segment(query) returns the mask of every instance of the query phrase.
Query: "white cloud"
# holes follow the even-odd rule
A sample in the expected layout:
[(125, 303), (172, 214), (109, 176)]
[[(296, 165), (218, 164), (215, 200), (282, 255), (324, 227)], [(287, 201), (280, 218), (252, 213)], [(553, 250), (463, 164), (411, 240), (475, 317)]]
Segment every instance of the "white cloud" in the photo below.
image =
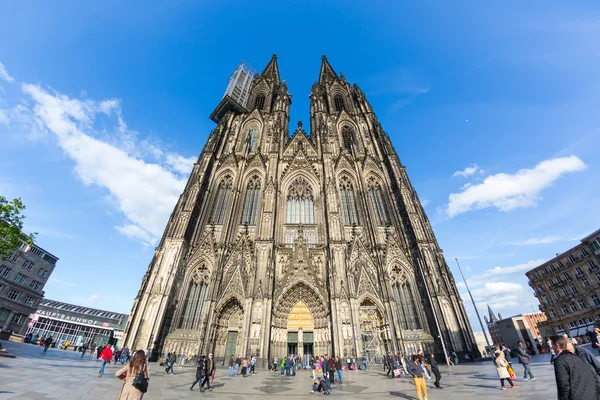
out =
[(9, 83), (14, 83), (15, 81), (15, 79), (11, 76), (10, 76), (8, 72), (2, 63), (0, 61), (0, 79), (5, 81)]
[(532, 169), (523, 169), (514, 174), (500, 173), (486, 177), (481, 184), (472, 185), (466, 188), (462, 192), (450, 194), (447, 212), (449, 218), (474, 209), (482, 209), (490, 207), (495, 207), (502, 211), (508, 211), (518, 208), (535, 206), (541, 191), (552, 184), (565, 173), (583, 171), (586, 167), (583, 161), (576, 156), (572, 156), (546, 160), (540, 163)]
[(125, 151), (91, 136), (93, 131), (92, 123), (96, 113), (109, 113), (119, 105), (114, 101), (95, 102), (91, 100), (82, 101), (59, 94), (51, 94), (37, 85), (23, 84), (23, 92), (31, 97), (35, 103), (34, 108), (35, 115), (43, 122), (45, 127), (57, 137), (59, 146), (75, 163), (75, 173), (85, 185), (97, 185), (107, 189), (127, 220), (126, 224), (118, 229), (121, 233), (140, 239), (147, 244), (153, 244), (160, 236), (171, 211), (185, 185), (185, 179), (175, 174), (158, 164), (150, 163), (130, 155)]
[(175, 153), (163, 150), (159, 144), (151, 143), (149, 139), (139, 140), (137, 132), (128, 128), (121, 115), (121, 102), (116, 99), (98, 101), (72, 98), (39, 85), (23, 83), (20, 88), (25, 96), (10, 108), (0, 110), (0, 121), (8, 125), (13, 132), (26, 132), (29, 140), (37, 139), (41, 137), (55, 138), (58, 145), (73, 162), (75, 175), (86, 185), (95, 185), (105, 189), (111, 201), (125, 217), (123, 223), (115, 227), (120, 233), (153, 246), (161, 235), (170, 214), (185, 184), (196, 158), (187, 158)]
[(585, 236), (584, 234), (579, 237), (575, 238), (568, 238), (557, 236), (547, 236), (535, 238), (535, 237), (520, 241), (515, 241), (508, 243), (512, 245), (522, 246), (537, 245), (548, 244), (558, 242), (567, 242), (576, 241)]
[(456, 171), (453, 175), (453, 177), (459, 177), (457, 176), (468, 177), (478, 172), (483, 173), (485, 172), (476, 164), (471, 164), (471, 165), (465, 168), (464, 170), (460, 171)]
[[(543, 259), (536, 260), (532, 260), (525, 263), (507, 267), (503, 267), (497, 266), (493, 268), (486, 270), (480, 275), (472, 276), (466, 280), (470, 288), (477, 287), (483, 284), (487, 284), (492, 281), (501, 279), (505, 280), (513, 275), (517, 275), (517, 274), (524, 278), (524, 272), (532, 269), (540, 265), (547, 260)], [(465, 283), (459, 281), (456, 286), (463, 288)]]
[(191, 171), (193, 165), (196, 161), (196, 157), (191, 157), (187, 158), (177, 154), (169, 153), (166, 157), (166, 163), (176, 171), (182, 174), (189, 174)]
[[(527, 293), (525, 286), (521, 284), (499, 281), (487, 282), (485, 286), (471, 291), (474, 299), (483, 319), (483, 315), (487, 315), (486, 314), (488, 304), (494, 312), (498, 312), (514, 308), (523, 312), (527, 311), (521, 310), (527, 303), (524, 304), (525, 299), (529, 301), (531, 296), (526, 297)], [(472, 304), (467, 293), (461, 293), (461, 297), (465, 303)], [(508, 315), (503, 316), (508, 318)]]
[(93, 294), (88, 298), (88, 302), (90, 303), (94, 303), (97, 299), (98, 300), (100, 296), (97, 294)]

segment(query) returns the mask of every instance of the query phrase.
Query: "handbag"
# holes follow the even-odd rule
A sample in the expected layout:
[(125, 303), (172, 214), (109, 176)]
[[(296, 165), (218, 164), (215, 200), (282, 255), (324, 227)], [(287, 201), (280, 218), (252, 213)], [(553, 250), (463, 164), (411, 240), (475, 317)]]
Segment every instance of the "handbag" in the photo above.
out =
[(394, 377), (399, 377), (401, 376), (401, 372), (400, 369), (394, 369), (393, 371)]
[(146, 372), (144, 371), (137, 374), (136, 375), (132, 383), (133, 386), (137, 389), (143, 393), (146, 393), (148, 389), (148, 379), (146, 376)]
[(214, 369), (212, 373), (212, 381), (213, 383), (216, 375), (216, 369)]
[(509, 364), (507, 367), (507, 370), (509, 374), (511, 379), (515, 379), (515, 373), (511, 366)]

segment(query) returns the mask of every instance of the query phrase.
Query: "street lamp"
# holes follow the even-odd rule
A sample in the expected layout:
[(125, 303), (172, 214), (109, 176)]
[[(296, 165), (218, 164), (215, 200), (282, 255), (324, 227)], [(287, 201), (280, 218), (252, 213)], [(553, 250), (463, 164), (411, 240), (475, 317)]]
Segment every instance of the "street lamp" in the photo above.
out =
[(458, 258), (454, 258), (457, 264), (462, 277), (466, 288), (470, 297), (474, 308), (481, 327), (483, 332), (484, 337), (486, 341), (487, 346), (491, 353), (492, 348), (490, 344), (485, 330), (477, 308), (472, 295), (468, 287), (467, 282), (465, 278), (459, 263)]

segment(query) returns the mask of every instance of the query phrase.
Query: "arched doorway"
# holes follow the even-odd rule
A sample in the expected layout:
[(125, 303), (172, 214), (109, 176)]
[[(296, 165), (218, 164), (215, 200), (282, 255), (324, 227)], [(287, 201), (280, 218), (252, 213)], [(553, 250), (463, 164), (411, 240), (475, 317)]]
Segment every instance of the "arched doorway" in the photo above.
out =
[(287, 340), (288, 354), (298, 355), (305, 365), (310, 358), (314, 353), (314, 320), (308, 306), (302, 301), (298, 301), (289, 313), (287, 327)]
[(369, 364), (381, 362), (384, 352), (384, 320), (381, 312), (375, 303), (370, 298), (366, 298), (360, 303), (359, 310), (359, 318), (362, 352), (367, 358)]
[(214, 348), (213, 352), (216, 363), (218, 361), (228, 360), (231, 355), (237, 356), (241, 354), (243, 342), (241, 336), (244, 310), (239, 301), (236, 297), (230, 297), (220, 308), (215, 324)]
[(329, 352), (331, 340), (328, 324), (329, 310), (322, 297), (312, 288), (305, 283), (301, 281), (292, 285), (282, 293), (273, 309), (273, 320), (271, 336), (271, 356), (281, 357), (291, 353), (299, 355), (311, 354), (325, 354)]

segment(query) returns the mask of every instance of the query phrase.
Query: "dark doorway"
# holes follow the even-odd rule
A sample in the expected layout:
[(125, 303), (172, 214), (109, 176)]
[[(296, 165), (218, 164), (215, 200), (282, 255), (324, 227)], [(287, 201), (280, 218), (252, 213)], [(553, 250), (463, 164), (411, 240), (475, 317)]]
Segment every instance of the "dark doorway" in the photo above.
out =
[(298, 344), (296, 343), (288, 343), (288, 352), (286, 352), (290, 355), (297, 355), (298, 353)]

